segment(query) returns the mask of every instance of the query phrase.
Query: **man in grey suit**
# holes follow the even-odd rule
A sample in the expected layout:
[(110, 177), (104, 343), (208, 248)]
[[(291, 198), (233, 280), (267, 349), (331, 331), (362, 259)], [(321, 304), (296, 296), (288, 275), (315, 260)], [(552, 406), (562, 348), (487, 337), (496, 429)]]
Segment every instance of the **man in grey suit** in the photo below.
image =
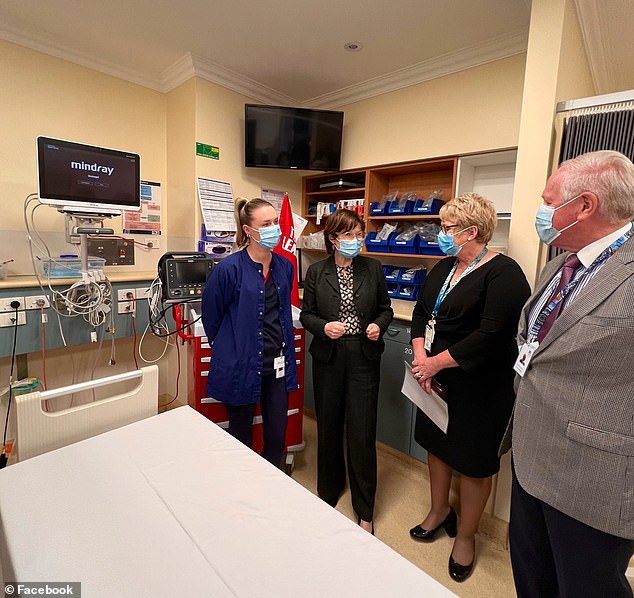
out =
[(547, 180), (535, 224), (542, 241), (568, 251), (547, 264), (532, 296), (524, 307), (519, 326), (520, 354), (515, 366), (517, 395), (513, 416), (501, 449), (507, 448), (512, 435), (513, 473), (510, 530), (511, 560), (519, 598), (633, 597), (625, 573), (634, 551), (634, 246), (632, 223), (634, 216), (634, 164), (618, 152), (602, 151), (582, 155), (566, 162)]

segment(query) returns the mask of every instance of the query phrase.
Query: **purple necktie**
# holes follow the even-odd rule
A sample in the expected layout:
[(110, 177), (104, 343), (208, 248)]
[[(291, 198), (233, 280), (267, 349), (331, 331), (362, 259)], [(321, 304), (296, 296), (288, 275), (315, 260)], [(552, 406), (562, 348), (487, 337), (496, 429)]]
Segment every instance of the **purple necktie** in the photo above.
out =
[[(582, 265), (576, 254), (569, 254), (565, 260), (561, 273), (561, 277), (557, 287), (549, 299), (549, 304), (559, 292), (568, 285), (573, 278), (575, 271)], [(537, 340), (540, 344), (561, 312), (564, 299), (558, 303), (551, 313), (547, 317), (544, 321), (537, 335)]]

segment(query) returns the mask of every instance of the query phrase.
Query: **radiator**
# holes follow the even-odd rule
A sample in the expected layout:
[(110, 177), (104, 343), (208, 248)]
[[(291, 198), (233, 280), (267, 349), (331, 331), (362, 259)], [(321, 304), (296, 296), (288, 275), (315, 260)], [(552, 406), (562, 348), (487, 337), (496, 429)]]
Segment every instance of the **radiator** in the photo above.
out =
[[(133, 371), (46, 391), (37, 391), (15, 397), (16, 407), (18, 460), (22, 461), (29, 458), (134, 422), (156, 414), (158, 402), (158, 367), (154, 365)], [(46, 412), (42, 409), (43, 401), (78, 392), (111, 385), (138, 378), (138, 382), (132, 390), (89, 403), (54, 412)]]

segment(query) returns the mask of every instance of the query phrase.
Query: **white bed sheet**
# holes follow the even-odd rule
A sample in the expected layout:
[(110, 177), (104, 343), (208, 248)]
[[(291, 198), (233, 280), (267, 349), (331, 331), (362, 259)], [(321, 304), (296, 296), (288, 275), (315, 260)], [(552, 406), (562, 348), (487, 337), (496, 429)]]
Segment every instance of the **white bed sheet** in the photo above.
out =
[(442, 597), (455, 595), (378, 540), (360, 528), (189, 407), (182, 407), (0, 470), (0, 561), (5, 581), (81, 581), (83, 596), (92, 598), (193, 596), (261, 598), (302, 597)]

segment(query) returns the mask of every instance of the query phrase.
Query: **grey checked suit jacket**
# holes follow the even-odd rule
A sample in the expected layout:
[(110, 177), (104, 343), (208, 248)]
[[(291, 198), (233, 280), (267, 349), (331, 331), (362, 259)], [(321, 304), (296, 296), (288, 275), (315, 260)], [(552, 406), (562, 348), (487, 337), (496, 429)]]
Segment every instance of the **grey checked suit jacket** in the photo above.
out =
[[(574, 300), (566, 306), (534, 354), (524, 378), (517, 378), (517, 397), (511, 422), (502, 446), (512, 437), (513, 460), (518, 481), (527, 492), (564, 513), (594, 528), (623, 538), (634, 539), (634, 237), (618, 249)], [(562, 266), (565, 254), (547, 264), (534, 293), (524, 307), (519, 327), (519, 343), (524, 342), (530, 305)]]

